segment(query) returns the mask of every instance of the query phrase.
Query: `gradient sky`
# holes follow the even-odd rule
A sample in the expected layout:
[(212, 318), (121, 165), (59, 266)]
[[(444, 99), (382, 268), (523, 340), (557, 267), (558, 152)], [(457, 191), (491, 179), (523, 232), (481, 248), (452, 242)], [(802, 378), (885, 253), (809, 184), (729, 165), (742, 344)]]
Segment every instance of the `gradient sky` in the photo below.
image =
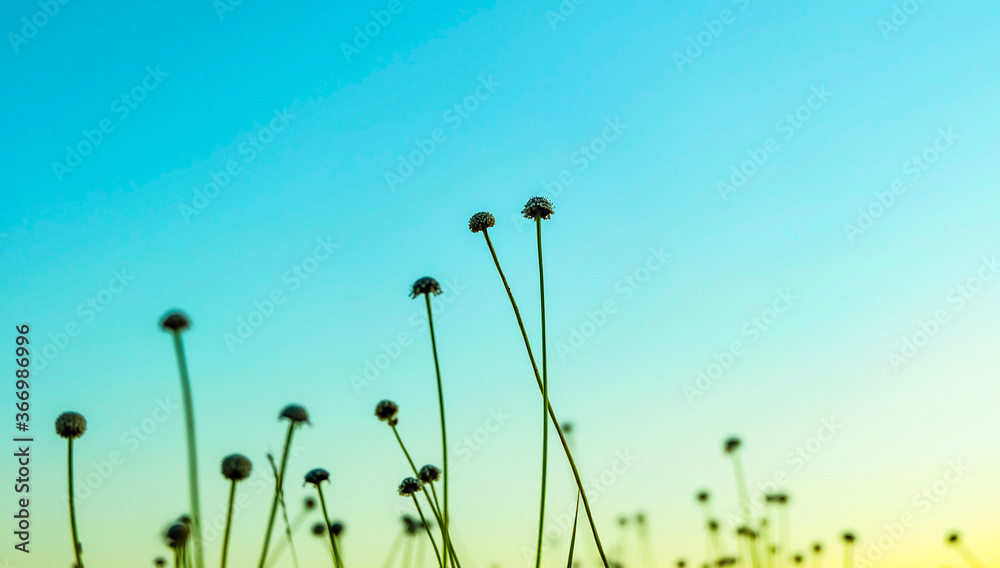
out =
[[(994, 2), (843, 1), (786, 5), (748, 0), (697, 2), (357, 2), (347, 5), (186, 2), (165, 4), (68, 2), (47, 18), (37, 1), (4, 3), (1, 105), (6, 114), (0, 227), (3, 349), (14, 350), (14, 324), (30, 323), (33, 346), (32, 554), (15, 553), (5, 524), (0, 559), (22, 568), (71, 564), (65, 505), (65, 449), (51, 423), (65, 409), (84, 413), (90, 428), (77, 445), (77, 473), (95, 486), (78, 509), (85, 558), (94, 566), (143, 566), (165, 551), (159, 535), (187, 506), (183, 423), (172, 345), (155, 323), (168, 308), (183, 308), (195, 321), (187, 340), (199, 433), (204, 517), (217, 520), (228, 490), (216, 466), (226, 453), (245, 452), (262, 475), (284, 436), (276, 414), (289, 402), (303, 403), (313, 416), (289, 469), (288, 496), (294, 507), (310, 492), (297, 481), (312, 466), (331, 470), (331, 515), (346, 522), (345, 553), (349, 566), (380, 565), (406, 505), (394, 489), (408, 470), (388, 428), (370, 414), (378, 400), (391, 397), (402, 406), (400, 429), (419, 462), (440, 462), (433, 368), (421, 303), (406, 296), (413, 279), (433, 274), (447, 291), (434, 302), (454, 464), (452, 492), (455, 533), (466, 567), (525, 566), (537, 523), (540, 403), (514, 320), (482, 238), (467, 231), (468, 215), (485, 208), (498, 217), (492, 235), (537, 349), (540, 345), (534, 232), (516, 214), (530, 195), (550, 195), (557, 212), (544, 226), (551, 390), (557, 413), (574, 424), (582, 475), (600, 482), (591, 497), (610, 553), (620, 546), (616, 517), (646, 511), (661, 565), (681, 557), (700, 565), (705, 545), (694, 492), (710, 489), (719, 515), (737, 513), (732, 471), (720, 448), (727, 435), (740, 434), (751, 486), (777, 480), (790, 495), (794, 550), (822, 541), (836, 567), (844, 528), (859, 533), (859, 558), (881, 541), (887, 550), (875, 566), (958, 565), (961, 559), (942, 544), (945, 533), (958, 528), (983, 561), (999, 564), (1000, 418), (996, 411), (1000, 301), (997, 254), (1000, 17)], [(235, 527), (231, 566), (255, 563), (270, 499), (261, 482), (240, 488), (248, 498)], [(573, 506), (573, 485), (561, 453), (553, 450), (549, 510), (554, 528)], [(304, 566), (327, 563), (321, 541), (305, 535), (298, 548)], [(566, 533), (558, 530), (546, 566), (565, 562)], [(631, 532), (623, 548), (627, 565), (639, 565), (638, 546)], [(577, 554), (590, 566), (596, 553), (582, 530)], [(231, 340), (248, 317), (258, 324), (240, 343)], [(915, 521), (897, 537), (892, 526), (905, 514)], [(901, 360), (905, 337), (922, 345)], [(4, 521), (14, 499), (5, 479)], [(208, 548), (208, 565), (218, 560), (217, 540)]]

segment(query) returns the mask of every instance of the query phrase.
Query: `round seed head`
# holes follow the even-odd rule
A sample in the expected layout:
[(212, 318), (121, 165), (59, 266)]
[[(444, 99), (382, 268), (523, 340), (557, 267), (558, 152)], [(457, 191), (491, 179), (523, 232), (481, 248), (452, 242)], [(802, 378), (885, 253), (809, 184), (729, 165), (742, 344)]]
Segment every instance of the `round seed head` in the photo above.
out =
[(311, 510), (315, 508), (316, 506), (316, 501), (313, 497), (309, 497), (304, 500), (304, 508), (307, 510)]
[(646, 517), (645, 514), (640, 512), (636, 516), (636, 523), (639, 525), (644, 525), (646, 521)]
[(523, 217), (530, 219), (549, 219), (554, 212), (554, 208), (552, 202), (544, 197), (536, 196), (529, 199), (526, 203), (522, 211)]
[(619, 526), (626, 526), (628, 522), (627, 518), (623, 516), (618, 518), (618, 522)]
[(398, 490), (400, 496), (411, 496), (421, 490), (421, 484), (416, 478), (410, 477), (406, 477), (400, 484)]
[(706, 491), (701, 491), (697, 493), (696, 497), (699, 502), (707, 502), (709, 499), (709, 493)]
[[(397, 404), (389, 400), (382, 400), (376, 405), (375, 414), (379, 420), (389, 422), (396, 418), (399, 408)], [(395, 423), (391, 424), (395, 426)]]
[(573, 424), (568, 422), (561, 425), (561, 428), (564, 434), (568, 435), (572, 434), (573, 430)]
[(321, 483), (330, 479), (330, 473), (326, 470), (319, 467), (308, 472), (305, 476), (305, 482), (317, 486)]
[(167, 545), (172, 548), (179, 548), (185, 544), (189, 535), (189, 528), (184, 523), (175, 523), (169, 527), (166, 534)]
[(710, 520), (708, 523), (708, 529), (713, 532), (718, 531), (719, 527), (718, 521), (714, 520)]
[(441, 474), (441, 470), (435, 466), (429, 464), (422, 467), (419, 471), (419, 479), (425, 483), (431, 483), (440, 479)]
[(72, 439), (81, 437), (85, 431), (87, 423), (85, 419), (81, 414), (74, 412), (63, 412), (57, 419), (55, 423), (55, 428), (58, 435), (67, 439)]
[(192, 521), (190, 516), (185, 514), (180, 517), (179, 516), (178, 522), (190, 527)]
[(731, 437), (725, 441), (724, 449), (726, 453), (732, 454), (734, 452), (740, 447), (741, 443), (740, 439), (735, 437)]
[(279, 416), (279, 419), (285, 418), (296, 424), (301, 423), (308, 423), (309, 421), (308, 414), (305, 408), (299, 405), (292, 404), (285, 407)]
[(718, 566), (722, 567), (735, 565), (737, 563), (737, 559), (734, 557), (721, 557), (717, 562)]
[(677, 560), (676, 564), (678, 568), (685, 568), (686, 564), (686, 562), (684, 559), (681, 559)]
[(325, 524), (321, 522), (316, 522), (313, 526), (311, 530), (312, 533), (317, 536), (321, 536), (325, 533), (326, 529)]
[(173, 310), (168, 312), (161, 318), (160, 325), (164, 330), (178, 333), (189, 329), (191, 325), (191, 319), (185, 314), (178, 310)]
[(793, 560), (796, 564), (800, 564), (802, 563), (804, 558), (802, 554), (797, 554), (793, 556)]
[(402, 519), (405, 529), (408, 534), (413, 535), (417, 533), (422, 526), (420, 522), (413, 518), (409, 516), (403, 516)]
[(822, 544), (820, 543), (817, 543), (813, 544), (812, 549), (814, 553), (818, 554), (822, 552)]
[(157, 557), (154, 561), (154, 565), (158, 567), (162, 567), (166, 566), (166, 561), (165, 559), (161, 557)]
[(959, 534), (956, 532), (954, 532), (947, 535), (946, 541), (951, 544), (956, 544), (959, 542), (960, 538)]
[(250, 474), (252, 467), (251, 461), (247, 457), (240, 454), (232, 454), (223, 459), (221, 466), (222, 475), (227, 479), (234, 481), (240, 481), (247, 478)]
[(438, 281), (430, 277), (423, 277), (414, 282), (411, 289), (410, 297), (415, 298), (422, 294), (431, 295), (438, 295), (443, 294)]
[(851, 543), (855, 542), (856, 538), (854, 534), (850, 532), (845, 532), (842, 537), (845, 543)]
[(333, 522), (330, 526), (330, 532), (335, 536), (340, 536), (344, 531), (344, 525), (340, 522)]
[(469, 223), (469, 228), (471, 232), (476, 233), (495, 226), (495, 218), (491, 213), (483, 211), (484, 212), (478, 212), (471, 216)]

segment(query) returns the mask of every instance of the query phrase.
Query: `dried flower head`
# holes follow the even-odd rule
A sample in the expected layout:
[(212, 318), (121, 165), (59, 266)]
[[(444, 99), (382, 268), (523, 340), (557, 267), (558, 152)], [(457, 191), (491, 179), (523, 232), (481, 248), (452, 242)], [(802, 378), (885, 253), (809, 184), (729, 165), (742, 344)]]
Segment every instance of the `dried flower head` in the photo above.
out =
[(625, 517), (623, 516), (618, 518), (617, 523), (618, 521), (619, 526), (626, 526), (629, 520)]
[(793, 560), (796, 564), (800, 564), (803, 562), (804, 558), (802, 554), (797, 554), (793, 556)]
[(420, 528), (422, 528), (422, 524), (415, 519), (409, 516), (403, 516), (402, 519), (405, 529), (408, 534), (413, 535), (417, 533)]
[(715, 520), (711, 520), (709, 521), (708, 522), (708, 529), (713, 532), (718, 531), (719, 527), (719, 523)]
[(680, 559), (676, 561), (676, 564), (678, 568), (685, 568), (686, 564), (686, 562), (684, 559)]
[(285, 407), (279, 416), (279, 419), (285, 418), (296, 424), (301, 423), (308, 423), (309, 421), (308, 414), (305, 408), (299, 405), (292, 404)]
[(63, 412), (57, 419), (55, 423), (55, 428), (58, 435), (64, 438), (69, 439), (79, 438), (85, 432), (87, 423), (85, 419), (81, 414), (74, 412)]
[(812, 547), (813, 552), (817, 554), (821, 553), (823, 548), (821, 543), (814, 543)]
[(748, 537), (752, 539), (757, 536), (755, 532), (750, 528), (746, 526), (742, 525), (737, 528), (737, 534), (739, 535)]
[(955, 532), (948, 534), (946, 540), (947, 542), (952, 544), (956, 544), (959, 542), (960, 538), (959, 534)]
[(154, 565), (158, 567), (162, 567), (166, 566), (166, 562), (167, 563), (165, 559), (161, 557), (157, 557), (154, 561)]
[(478, 212), (471, 216), (469, 222), (469, 229), (474, 233), (482, 231), (495, 226), (495, 218), (491, 213), (483, 211), (484, 212)]
[(725, 445), (724, 448), (725, 452), (730, 454), (736, 451), (740, 447), (741, 443), (740, 439), (735, 437), (731, 437), (725, 441)]
[(307, 510), (311, 510), (315, 508), (317, 503), (315, 499), (311, 497), (307, 497), (304, 501), (304, 508)]
[(737, 559), (734, 557), (723, 557), (717, 560), (717, 565), (721, 567), (726, 566), (731, 566), (737, 564)]
[(333, 522), (330, 526), (330, 532), (335, 536), (339, 536), (343, 533), (344, 529), (344, 525), (340, 522)]
[(376, 405), (375, 414), (380, 421), (390, 421), (396, 418), (396, 416), (399, 410), (399, 406), (395, 403), (389, 400), (382, 400)]
[(232, 454), (223, 459), (221, 466), (222, 475), (227, 479), (234, 481), (240, 481), (247, 478), (251, 472), (252, 466), (251, 462), (246, 456), (239, 454)]
[(638, 525), (644, 525), (646, 521), (646, 517), (644, 513), (640, 512), (641, 513), (637, 513), (635, 520)]
[(330, 475), (327, 470), (320, 468), (316, 468), (309, 471), (305, 476), (305, 482), (317, 486), (321, 483), (330, 479)]
[(400, 496), (411, 496), (421, 490), (421, 484), (416, 478), (410, 477), (406, 477), (400, 484), (398, 490)]
[(414, 282), (411, 289), (410, 297), (415, 298), (421, 295), (439, 295), (443, 293), (438, 282), (436, 279), (429, 277), (423, 277)]
[(325, 534), (326, 528), (325, 524), (321, 522), (316, 522), (313, 526), (311, 530), (312, 534), (319, 536)]
[(161, 318), (160, 325), (162, 329), (177, 333), (189, 329), (191, 325), (191, 319), (185, 314), (178, 310), (173, 310), (168, 312)]
[(845, 532), (842, 537), (845, 543), (851, 543), (855, 542), (856, 538), (854, 534), (850, 532)]
[(166, 538), (168, 546), (172, 548), (178, 548), (184, 546), (190, 533), (188, 526), (182, 523), (175, 523), (169, 527), (166, 533)]
[(192, 521), (190, 516), (186, 514), (178, 518), (178, 522), (190, 527)]
[(552, 202), (546, 197), (536, 196), (529, 199), (526, 203), (522, 211), (523, 217), (530, 219), (549, 219), (554, 212), (554, 208)]
[(429, 464), (422, 467), (419, 471), (419, 479), (425, 483), (431, 483), (439, 480), (441, 476), (441, 470), (435, 466)]
[(696, 497), (699, 502), (707, 502), (709, 499), (709, 493), (706, 491), (701, 491), (697, 493)]
[(572, 434), (574, 428), (572, 423), (568, 422), (561, 424), (561, 430), (562, 430), (564, 434), (568, 435)]

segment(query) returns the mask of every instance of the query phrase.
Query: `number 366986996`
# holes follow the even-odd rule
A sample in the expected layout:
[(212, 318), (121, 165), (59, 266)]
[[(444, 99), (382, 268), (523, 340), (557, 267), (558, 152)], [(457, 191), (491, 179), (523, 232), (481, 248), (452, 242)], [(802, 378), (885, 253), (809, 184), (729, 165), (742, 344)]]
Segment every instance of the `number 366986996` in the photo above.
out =
[(28, 334), (30, 330), (29, 325), (25, 324), (16, 327), (17, 334), (16, 339), (15, 360), (17, 367), (15, 374), (15, 395), (17, 399), (15, 406), (18, 411), (15, 418), (19, 422), (26, 422), (30, 419), (28, 412), (30, 405), (28, 400), (30, 396), (28, 379), (30, 374), (29, 367), (30, 363), (28, 346), (29, 342)]

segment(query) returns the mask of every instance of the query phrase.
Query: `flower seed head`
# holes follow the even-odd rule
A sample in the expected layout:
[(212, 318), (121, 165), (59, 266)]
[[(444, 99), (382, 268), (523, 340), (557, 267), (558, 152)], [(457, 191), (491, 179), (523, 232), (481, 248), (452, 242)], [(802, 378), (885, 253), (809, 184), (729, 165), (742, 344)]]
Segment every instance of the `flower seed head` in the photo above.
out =
[(680, 559), (676, 561), (676, 564), (678, 568), (685, 568), (686, 564), (686, 562), (684, 559)]
[(398, 490), (400, 496), (411, 496), (421, 490), (421, 484), (416, 478), (410, 477), (406, 477), (400, 484)]
[[(389, 400), (382, 400), (376, 405), (375, 414), (379, 420), (389, 422), (396, 418), (399, 408), (397, 404)], [(396, 424), (390, 422), (392, 426)]]
[(305, 408), (299, 405), (292, 404), (285, 407), (279, 416), (279, 419), (286, 418), (295, 423), (308, 423), (309, 421), (308, 414)]
[(160, 325), (162, 329), (177, 333), (189, 329), (191, 325), (191, 319), (185, 314), (178, 310), (173, 310), (168, 312), (161, 318)]
[(644, 525), (646, 521), (646, 517), (645, 514), (640, 512), (636, 516), (636, 523), (639, 525)]
[(247, 478), (251, 472), (252, 466), (251, 462), (247, 457), (240, 454), (232, 454), (223, 459), (221, 466), (222, 475), (227, 479), (234, 481), (240, 481)]
[(405, 529), (408, 534), (413, 535), (417, 533), (420, 528), (422, 528), (421, 523), (412, 517), (408, 516), (403, 516), (402, 519)]
[(321, 522), (316, 522), (313, 526), (311, 530), (313, 534), (317, 536), (321, 536), (325, 533), (326, 529), (325, 524)]
[(159, 568), (166, 566), (166, 561), (165, 559), (161, 557), (157, 557), (154, 561), (154, 565), (158, 567)]
[(491, 213), (483, 211), (484, 212), (478, 212), (471, 216), (469, 223), (469, 229), (474, 233), (482, 231), (495, 226), (495, 218)]
[(802, 554), (797, 554), (793, 556), (793, 560), (796, 564), (800, 564), (803, 562), (804, 558)]
[(946, 539), (948, 543), (955, 544), (959, 542), (960, 538), (958, 533), (957, 532), (953, 532), (948, 535)]
[(72, 439), (81, 437), (85, 431), (87, 423), (85, 419), (81, 414), (74, 412), (63, 412), (57, 419), (55, 423), (55, 428), (58, 435), (67, 439)]
[(441, 474), (441, 470), (435, 466), (429, 464), (422, 467), (419, 471), (419, 479), (425, 483), (431, 483), (440, 479)]
[(851, 543), (855, 542), (856, 538), (854, 534), (850, 532), (845, 532), (842, 537), (845, 543)]
[(699, 491), (701, 492), (697, 493), (696, 497), (699, 502), (707, 502), (709, 499), (709, 493), (706, 491)]
[(813, 552), (819, 555), (822, 551), (822, 544), (820, 543), (815, 543), (812, 548)]
[(732, 454), (734, 452), (740, 447), (741, 443), (740, 438), (732, 437), (726, 440), (724, 448), (726, 453)]
[(544, 197), (536, 196), (529, 199), (526, 203), (522, 211), (523, 217), (530, 219), (549, 219), (554, 212), (554, 208), (552, 202)]
[(623, 516), (618, 518), (618, 524), (623, 527), (627, 525), (628, 521), (629, 520), (625, 517)]
[(184, 523), (176, 523), (171, 525), (167, 531), (166, 536), (168, 546), (172, 548), (179, 548), (185, 544), (189, 535), (189, 529)]
[(430, 277), (422, 277), (413, 283), (411, 290), (410, 297), (414, 299), (420, 295), (424, 294), (429, 295), (438, 295), (443, 294), (438, 281)]
[(344, 529), (344, 525), (340, 522), (333, 522), (330, 526), (330, 532), (335, 536), (339, 536), (343, 533)]
[(316, 506), (316, 500), (310, 497), (309, 497), (305, 499), (304, 504), (304, 508), (307, 510), (311, 510), (315, 508)]
[(319, 467), (308, 472), (305, 476), (305, 482), (312, 484), (318, 487), (320, 483), (329, 480), (330, 476), (329, 472), (326, 470)]
[(710, 520), (708, 523), (708, 527), (710, 531), (714, 532), (718, 531), (719, 527), (718, 521), (714, 520)]

